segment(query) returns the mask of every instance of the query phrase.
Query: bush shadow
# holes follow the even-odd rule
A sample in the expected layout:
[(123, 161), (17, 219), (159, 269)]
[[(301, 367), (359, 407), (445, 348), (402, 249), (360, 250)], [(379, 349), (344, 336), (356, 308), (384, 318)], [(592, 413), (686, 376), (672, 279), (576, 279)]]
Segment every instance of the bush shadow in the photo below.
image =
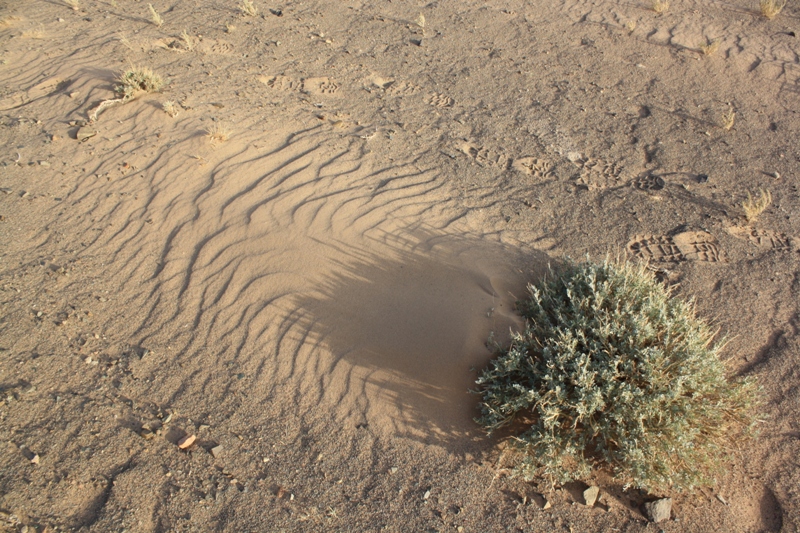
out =
[(336, 362), (345, 361), (352, 365), (349, 387), (360, 380), (361, 393), (367, 400), (364, 415), (371, 428), (388, 429), (391, 433), (430, 444), (438, 444), (457, 454), (476, 453), (485, 435), (474, 422), (478, 397), (469, 393), (479, 372), (493, 355), (486, 344), (491, 331), (501, 343), (508, 339), (510, 328), (520, 328), (522, 322), (514, 311), (515, 300), (525, 295), (527, 283), (539, 280), (549, 263), (546, 254), (536, 251), (523, 252), (514, 248), (480, 239), (416, 231), (410, 239), (389, 241), (389, 254), (360, 253), (339, 264), (314, 293), (300, 298), (295, 307), (305, 318), (310, 337), (328, 349)]

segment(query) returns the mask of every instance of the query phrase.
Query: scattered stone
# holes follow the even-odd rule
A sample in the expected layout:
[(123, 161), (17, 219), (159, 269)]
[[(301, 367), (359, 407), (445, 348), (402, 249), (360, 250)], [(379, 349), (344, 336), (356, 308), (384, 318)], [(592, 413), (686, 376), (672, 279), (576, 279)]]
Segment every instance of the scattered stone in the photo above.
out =
[(720, 502), (727, 506), (728, 505), (729, 505), (725, 498), (722, 495), (718, 494), (717, 493), (716, 497)]
[(30, 194), (29, 191), (23, 191), (20, 196), (20, 198), (26, 198), (31, 195)]
[(83, 126), (79, 128), (76, 134), (76, 139), (81, 142), (84, 142), (90, 138), (95, 136), (99, 133), (92, 128), (87, 126)]
[(143, 426), (139, 434), (145, 439), (148, 440), (152, 440), (155, 436), (155, 434), (150, 427), (146, 426)]
[(187, 435), (178, 441), (178, 447), (185, 450), (192, 446), (196, 440), (196, 435)]
[(13, 191), (13, 189), (3, 187), (5, 188), (0, 188), (0, 192), (4, 193), (5, 194), (11, 194)]
[(670, 498), (665, 498), (645, 503), (644, 507), (646, 515), (652, 522), (657, 523), (669, 519), (671, 515), (672, 499)]
[(583, 492), (584, 502), (585, 500), (585, 505), (589, 507), (593, 507), (596, 502), (598, 498), (600, 489), (596, 486), (591, 486)]
[(48, 168), (52, 165), (47, 161), (39, 161), (39, 165), (45, 168)]
[(397, 473), (398, 469), (398, 467), (391, 467), (389, 471), (390, 471), (391, 474), (393, 474)]
[(34, 454), (30, 461), (32, 464), (39, 465), (40, 463), (40, 458), (38, 454)]
[(423, 500), (428, 500), (431, 494), (431, 492), (432, 491), (428, 490), (424, 493), (423, 498)]
[(542, 508), (542, 509), (546, 510), (551, 508), (552, 506), (551, 502), (547, 500), (545, 500), (545, 502)]
[(211, 453), (213, 457), (218, 458), (222, 455), (224, 449), (222, 445), (218, 445), (210, 449), (210, 453)]

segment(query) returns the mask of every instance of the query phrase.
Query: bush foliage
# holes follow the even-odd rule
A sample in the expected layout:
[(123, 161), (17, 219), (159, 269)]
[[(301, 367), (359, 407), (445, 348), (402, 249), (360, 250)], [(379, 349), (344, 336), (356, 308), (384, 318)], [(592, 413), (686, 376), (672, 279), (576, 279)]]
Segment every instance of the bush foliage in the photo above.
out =
[(607, 261), (600, 263), (568, 263), (558, 275), (551, 271), (541, 286), (529, 286), (530, 298), (516, 304), (527, 325), (522, 333), (514, 333), (509, 347), (501, 350), (477, 381), (482, 398), (478, 422), (490, 433), (516, 419), (525, 430), (513, 439), (523, 453), (515, 472), (529, 480), (541, 474), (560, 484), (587, 476), (596, 468), (610, 469), (616, 480), (651, 491), (686, 490), (711, 483), (727, 445), (744, 429), (752, 427), (756, 388), (752, 379), (726, 380), (724, 363), (718, 357), (721, 344), (712, 345), (715, 332), (695, 315), (693, 304), (674, 298), (644, 267)]

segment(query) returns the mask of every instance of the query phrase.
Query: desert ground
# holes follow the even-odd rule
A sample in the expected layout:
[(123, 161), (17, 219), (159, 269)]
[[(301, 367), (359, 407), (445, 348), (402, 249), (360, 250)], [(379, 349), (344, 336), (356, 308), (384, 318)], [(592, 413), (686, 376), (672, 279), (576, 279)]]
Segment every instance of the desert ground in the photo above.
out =
[[(793, 0), (771, 21), (760, 14), (758, 0), (673, 0), (664, 13), (655, 12), (649, 0), (254, 0), (251, 13), (237, 0), (125, 0), (1, 0), (0, 16), (0, 447), (0, 531), (124, 532), (250, 531), (797, 532), (800, 528), (800, 170), (800, 5)], [(486, 437), (474, 421), (478, 398), (469, 391), (492, 354), (485, 346), (491, 332), (502, 342), (520, 323), (513, 304), (550, 264), (587, 257), (642, 261), (720, 330), (729, 375), (757, 377), (762, 401), (758, 437), (733, 444), (718, 484), (690, 493), (648, 494), (598, 476), (563, 486), (511, 477), (502, 439)], [(144, 66), (163, 78), (163, 88), (112, 105), (122, 72)], [(642, 503), (667, 495), (674, 500), (671, 519), (653, 525), (643, 513)], [(749, 221), (742, 204), (769, 193), (773, 201)], [(601, 488), (599, 503), (589, 508), (580, 495), (592, 483)]]

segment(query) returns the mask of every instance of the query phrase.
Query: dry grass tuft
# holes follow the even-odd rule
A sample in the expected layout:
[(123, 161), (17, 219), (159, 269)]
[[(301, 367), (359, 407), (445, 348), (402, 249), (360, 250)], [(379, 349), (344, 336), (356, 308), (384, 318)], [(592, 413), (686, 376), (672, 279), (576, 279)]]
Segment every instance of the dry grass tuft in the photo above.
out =
[(195, 41), (195, 37), (191, 36), (186, 30), (183, 30), (180, 36), (187, 50), (191, 51), (194, 49)]
[(27, 39), (42, 39), (45, 37), (44, 26), (41, 24), (39, 28), (26, 30), (21, 34), (21, 37)]
[(766, 18), (771, 20), (779, 14), (785, 6), (788, 0), (760, 0), (760, 11), (762, 15)]
[(17, 25), (18, 23), (22, 21), (22, 18), (13, 15), (11, 16), (7, 16), (0, 19), (0, 27), (9, 27)]
[(116, 89), (121, 95), (124, 100), (129, 100), (135, 98), (138, 94), (145, 93), (150, 93), (159, 91), (163, 85), (163, 79), (148, 67), (142, 67), (132, 66), (120, 75)]
[(214, 123), (214, 124), (205, 130), (207, 137), (209, 141), (212, 146), (216, 146), (227, 141), (230, 137), (232, 133), (230, 129), (218, 123)]
[(230, 34), (234, 31), (236, 30), (236, 26), (232, 24), (228, 23), (225, 24), (225, 29), (226, 33)]
[(699, 45), (699, 48), (703, 54), (703, 55), (707, 56), (711, 56), (715, 54), (718, 50), (720, 46), (720, 39), (715, 39), (706, 42)]
[(633, 33), (635, 30), (637, 26), (637, 21), (633, 20), (630, 20), (625, 23), (625, 26), (629, 33)]
[(760, 196), (757, 198), (753, 198), (749, 191), (747, 200), (742, 203), (742, 207), (744, 211), (747, 222), (753, 222), (757, 220), (758, 216), (760, 216), (772, 202), (772, 197), (770, 192), (766, 190), (761, 189), (759, 190)]
[(255, 16), (258, 14), (258, 10), (253, 3), (252, 0), (241, 0), (240, 8), (244, 15), (249, 16)]
[(735, 123), (736, 111), (730, 110), (727, 112), (722, 114), (722, 118), (721, 125), (723, 129), (727, 130), (731, 130)]
[(661, 14), (665, 12), (669, 9), (670, 5), (669, 0), (653, 0), (651, 7), (656, 13)]
[(160, 27), (163, 25), (163, 19), (160, 15), (155, 9), (152, 4), (149, 3), (148, 6), (150, 13), (152, 22), (155, 26)]
[(162, 103), (162, 109), (171, 117), (175, 118), (179, 113), (179, 109), (178, 105), (174, 102), (169, 100)]

